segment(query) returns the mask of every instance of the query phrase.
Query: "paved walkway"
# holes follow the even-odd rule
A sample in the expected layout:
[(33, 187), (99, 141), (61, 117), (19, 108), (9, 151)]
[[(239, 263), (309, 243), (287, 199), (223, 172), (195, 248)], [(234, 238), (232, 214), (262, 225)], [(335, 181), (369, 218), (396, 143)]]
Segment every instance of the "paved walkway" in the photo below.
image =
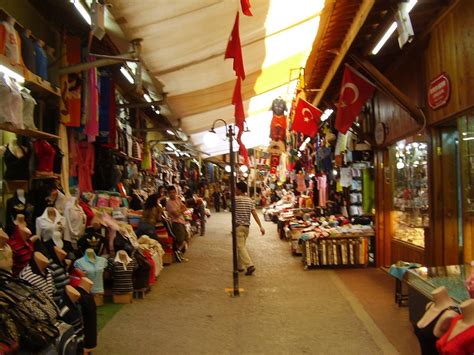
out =
[(276, 231), (276, 224), (264, 222), (268, 233), (262, 238), (254, 222), (251, 229), (248, 245), (257, 270), (253, 276), (241, 276), (240, 285), (245, 291), (240, 297), (234, 298), (227, 295), (223, 289), (232, 286), (232, 261), (230, 227), (230, 213), (214, 213), (208, 221), (206, 237), (194, 237), (188, 255), (190, 262), (166, 267), (153, 289), (144, 300), (137, 300), (121, 309), (117, 315), (104, 327), (99, 336), (99, 346), (95, 354), (302, 354), (391, 354), (398, 353), (365, 311), (354, 295), (346, 287), (333, 270), (304, 271), (299, 257), (291, 257), (287, 244), (279, 240)]

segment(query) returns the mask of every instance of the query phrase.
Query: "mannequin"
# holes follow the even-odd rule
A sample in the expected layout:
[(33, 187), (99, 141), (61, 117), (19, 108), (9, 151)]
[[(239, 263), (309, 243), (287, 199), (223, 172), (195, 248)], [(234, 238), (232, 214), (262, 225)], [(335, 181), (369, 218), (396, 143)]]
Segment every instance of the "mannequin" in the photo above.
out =
[(36, 65), (36, 74), (42, 78), (44, 80), (48, 80), (48, 58), (44, 46), (45, 48), (45, 43), (41, 40), (37, 40), (34, 44), (35, 55)]
[(5, 271), (12, 272), (13, 260), (12, 250), (8, 243), (9, 238), (7, 234), (4, 232), (2, 228), (0, 228), (0, 269)]
[(474, 354), (474, 300), (470, 299), (460, 304), (461, 314), (453, 318), (451, 325), (447, 332), (437, 341), (436, 346), (439, 353), (443, 355), (454, 354)]
[(3, 156), (5, 161), (6, 169), (4, 176), (4, 180), (28, 180), (30, 176), (29, 171), (29, 162), (30, 154), (29, 150), (25, 147), (20, 145), (15, 137), (8, 144), (4, 149), (4, 153)]
[(25, 29), (21, 34), (21, 38), (22, 58), (25, 65), (31, 72), (36, 73), (36, 63), (35, 56), (34, 43), (33, 39), (31, 35), (31, 30)]
[(44, 291), (49, 297), (53, 297), (54, 289), (55, 291), (54, 284), (52, 274), (48, 268), (49, 262), (48, 258), (40, 252), (34, 252), (33, 257), (30, 261), (28, 265), (20, 272), (19, 278), (27, 281), (33, 285)]
[[(7, 200), (6, 209), (6, 231), (9, 235), (13, 234), (16, 224), (20, 222), (25, 225), (27, 224), (26, 219), (26, 215), (30, 215), (29, 209), (30, 205), (27, 205), (26, 200), (25, 193), (23, 189), (17, 189), (13, 197)], [(19, 215), (21, 215), (21, 221), (17, 220)]]
[(20, 223), (21, 219), (25, 220), (23, 215), (18, 215), (17, 218), (19, 223), (15, 225), (15, 228), (11, 238), (8, 242), (11, 248), (13, 256), (13, 263), (12, 272), (14, 276), (18, 276), (21, 271), (29, 262), (32, 256), (33, 250), (32, 240), (31, 235), (31, 231), (27, 228), (25, 224)]
[(97, 345), (97, 315), (96, 306), (93, 295), (91, 293), (93, 283), (88, 277), (82, 277), (77, 289), (81, 296), (79, 303), (81, 307), (82, 313), (83, 322), (84, 330), (84, 353), (90, 353)]
[(34, 150), (36, 155), (38, 159), (38, 164), (35, 173), (38, 175), (52, 175), (53, 173), (54, 159), (56, 155), (56, 151), (55, 150), (50, 143), (45, 140), (36, 140), (34, 143)]
[(47, 207), (41, 216), (37, 218), (36, 223), (36, 232), (40, 238), (44, 241), (53, 240), (58, 247), (63, 248), (62, 234), (65, 222), (64, 223), (64, 219), (56, 209), (52, 207)]
[(25, 127), (25, 128), (35, 130), (37, 129), (34, 122), (34, 113), (35, 107), (37, 103), (35, 99), (31, 96), (30, 92), (31, 91), (26, 88), (22, 88), (21, 93), (21, 95), (23, 99), (23, 123)]
[(11, 64), (16, 65), (22, 64), (21, 57), (21, 50), (20, 45), (21, 41), (19, 36), (15, 28), (16, 20), (12, 17), (8, 17), (6, 21), (2, 22), (0, 25), (0, 34), (5, 38), (9, 38), (3, 43), (3, 47), (0, 48), (0, 54), (4, 55), (10, 59)]
[(423, 355), (436, 353), (436, 340), (448, 330), (452, 320), (452, 319), (459, 314), (453, 310), (456, 309), (454, 302), (449, 295), (447, 289), (444, 287), (439, 287), (432, 292), (433, 302), (428, 304), (424, 314), (414, 327), (415, 333), (419, 341), (422, 352)]
[[(129, 257), (127, 253), (123, 250), (119, 250), (117, 253), (113, 263), (113, 285), (114, 303), (130, 303), (133, 290), (133, 272), (137, 267), (137, 265), (133, 259)], [(114, 297), (117, 295), (124, 295), (124, 294), (130, 297)]]
[(87, 217), (83, 210), (79, 205), (77, 197), (73, 197), (66, 203), (64, 211), (65, 224), (64, 235), (64, 240), (70, 242), (74, 250), (78, 249), (77, 242), (82, 235), (84, 234), (85, 230)]
[(104, 294), (103, 277), (103, 273), (107, 265), (107, 261), (104, 257), (97, 256), (92, 248), (89, 248), (83, 257), (75, 261), (74, 266), (75, 267), (83, 271), (88, 278), (92, 280), (94, 284), (91, 291), (94, 294)]
[(71, 302), (76, 303), (80, 299), (81, 295), (79, 292), (70, 285), (66, 285), (68, 286), (65, 286), (65, 293)]

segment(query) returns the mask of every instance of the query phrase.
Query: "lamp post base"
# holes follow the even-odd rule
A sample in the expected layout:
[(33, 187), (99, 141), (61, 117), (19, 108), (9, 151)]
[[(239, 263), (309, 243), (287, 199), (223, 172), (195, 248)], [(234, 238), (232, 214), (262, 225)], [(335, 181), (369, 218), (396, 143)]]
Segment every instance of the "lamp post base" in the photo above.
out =
[(240, 296), (240, 293), (243, 293), (245, 290), (242, 288), (235, 289), (233, 288), (226, 288), (224, 289), (227, 294), (232, 297), (236, 297)]

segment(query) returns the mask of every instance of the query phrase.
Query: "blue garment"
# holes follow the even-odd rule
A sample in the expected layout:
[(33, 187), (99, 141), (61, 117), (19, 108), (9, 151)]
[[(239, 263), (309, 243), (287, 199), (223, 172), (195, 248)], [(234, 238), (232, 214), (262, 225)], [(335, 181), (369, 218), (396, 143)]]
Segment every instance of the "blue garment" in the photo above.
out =
[(392, 264), (389, 270), (389, 274), (400, 280), (403, 280), (404, 275), (409, 269), (416, 268), (420, 267), (422, 265), (415, 263), (409, 263), (405, 262), (403, 266), (398, 266), (394, 264)]
[(38, 42), (35, 42), (34, 45), (35, 54), (36, 66), (36, 74), (45, 80), (48, 80), (48, 62), (47, 55), (44, 49), (40, 46)]
[(99, 256), (95, 256), (95, 261), (90, 260), (86, 253), (82, 258), (75, 260), (74, 267), (75, 267), (83, 271), (86, 275), (86, 277), (93, 281), (93, 285), (91, 291), (92, 294), (102, 293), (104, 292), (103, 277), (103, 273), (108, 264), (107, 259)]
[(25, 31), (26, 33), (26, 30), (21, 32), (22, 55), (22, 58), (25, 65), (31, 72), (36, 73), (36, 60), (35, 49), (33, 39), (31, 36), (27, 37)]

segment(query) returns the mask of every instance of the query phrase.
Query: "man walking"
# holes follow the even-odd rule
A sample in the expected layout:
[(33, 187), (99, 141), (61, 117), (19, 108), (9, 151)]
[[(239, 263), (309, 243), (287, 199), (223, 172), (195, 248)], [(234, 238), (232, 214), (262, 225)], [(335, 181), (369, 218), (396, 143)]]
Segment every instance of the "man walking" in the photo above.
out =
[(262, 225), (256, 210), (252, 199), (246, 195), (247, 189), (247, 184), (242, 181), (236, 184), (236, 196), (235, 201), (236, 229), (238, 256), (238, 268), (240, 272), (246, 271), (244, 275), (251, 276), (256, 269), (246, 247), (246, 241), (249, 234), (250, 219), (250, 215), (252, 215), (259, 226), (261, 235), (265, 235), (265, 230)]

